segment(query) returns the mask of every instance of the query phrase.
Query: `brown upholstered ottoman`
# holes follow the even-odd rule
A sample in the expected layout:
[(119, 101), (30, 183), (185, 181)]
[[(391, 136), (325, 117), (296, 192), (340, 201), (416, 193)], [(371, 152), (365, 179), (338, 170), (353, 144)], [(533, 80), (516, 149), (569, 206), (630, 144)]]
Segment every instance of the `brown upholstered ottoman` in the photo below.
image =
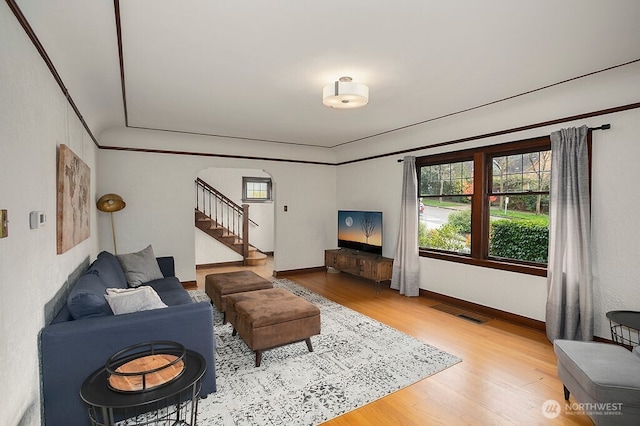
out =
[(273, 286), (270, 281), (249, 270), (223, 273), (210, 274), (205, 277), (205, 291), (218, 310), (223, 313), (223, 324), (226, 323), (226, 297), (230, 294), (272, 288)]
[(230, 294), (226, 298), (228, 318), (234, 329), (234, 334), (238, 333), (248, 345), (256, 354), (255, 366), (259, 367), (261, 363), (262, 351), (291, 343), (306, 341), (309, 352), (313, 351), (310, 336), (320, 334), (320, 311), (318, 307), (284, 289), (274, 288), (243, 293)]

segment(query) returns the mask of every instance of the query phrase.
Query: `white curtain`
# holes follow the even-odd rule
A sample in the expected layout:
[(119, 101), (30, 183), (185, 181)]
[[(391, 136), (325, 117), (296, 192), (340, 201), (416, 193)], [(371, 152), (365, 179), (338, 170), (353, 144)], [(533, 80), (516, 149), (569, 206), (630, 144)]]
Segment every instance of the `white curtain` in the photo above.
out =
[(590, 252), (590, 198), (589, 189), (588, 128), (584, 126), (579, 128), (567, 128), (551, 134), (551, 146), (552, 154), (550, 199), (549, 250), (547, 283), (548, 291), (546, 310), (546, 331), (548, 340), (563, 339), (591, 341), (593, 337), (593, 297)]
[(418, 241), (418, 211), (417, 188), (417, 179), (415, 163), (415, 156), (406, 156), (403, 161), (404, 169), (400, 226), (392, 273), (391, 288), (395, 289), (407, 296), (419, 296), (419, 264)]

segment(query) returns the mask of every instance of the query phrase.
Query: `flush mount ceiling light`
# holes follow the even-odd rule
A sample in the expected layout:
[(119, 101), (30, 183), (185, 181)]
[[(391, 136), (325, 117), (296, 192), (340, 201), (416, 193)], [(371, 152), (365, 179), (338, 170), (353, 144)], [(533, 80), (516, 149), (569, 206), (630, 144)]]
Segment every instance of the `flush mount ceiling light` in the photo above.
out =
[(345, 109), (352, 109), (362, 107), (367, 105), (369, 96), (369, 88), (365, 85), (361, 83), (357, 83), (353, 82), (351, 77), (342, 77), (337, 81), (324, 87), (323, 92), (323, 103), (326, 107)]

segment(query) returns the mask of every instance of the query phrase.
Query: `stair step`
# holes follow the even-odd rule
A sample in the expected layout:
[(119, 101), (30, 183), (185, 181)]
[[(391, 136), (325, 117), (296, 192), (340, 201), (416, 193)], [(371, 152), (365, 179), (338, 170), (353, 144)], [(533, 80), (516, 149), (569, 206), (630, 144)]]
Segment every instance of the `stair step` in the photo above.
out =
[[(197, 209), (195, 209), (195, 226), (233, 250), (242, 255), (243, 251), (243, 243), (241, 238), (237, 235), (232, 233), (226, 228), (220, 225), (213, 219)], [(253, 266), (264, 265), (266, 262), (267, 256), (252, 246), (249, 246), (249, 253), (245, 261), (246, 265)]]
[(247, 266), (257, 266), (266, 264), (267, 255), (263, 253), (256, 250), (257, 251), (245, 259), (245, 262)]

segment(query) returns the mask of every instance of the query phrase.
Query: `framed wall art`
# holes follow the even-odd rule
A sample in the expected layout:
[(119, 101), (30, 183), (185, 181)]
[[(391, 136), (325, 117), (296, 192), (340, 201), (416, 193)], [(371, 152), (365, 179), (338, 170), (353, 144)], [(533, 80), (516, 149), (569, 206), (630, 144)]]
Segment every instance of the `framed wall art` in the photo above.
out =
[(90, 169), (67, 145), (61, 144), (59, 149), (57, 177), (57, 253), (62, 254), (75, 246), (90, 236)]

